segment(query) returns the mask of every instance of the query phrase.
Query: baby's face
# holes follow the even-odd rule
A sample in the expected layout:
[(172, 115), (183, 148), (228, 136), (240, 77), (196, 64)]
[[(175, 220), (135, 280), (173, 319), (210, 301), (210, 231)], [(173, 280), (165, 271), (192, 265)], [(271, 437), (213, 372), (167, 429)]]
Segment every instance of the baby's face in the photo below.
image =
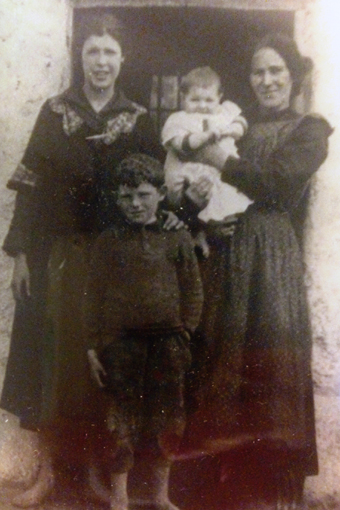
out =
[(208, 87), (193, 86), (189, 89), (188, 93), (184, 95), (183, 100), (183, 104), (184, 110), (188, 113), (198, 113), (209, 114), (213, 113), (216, 108), (220, 103), (223, 94), (220, 93), (218, 84), (214, 84)]

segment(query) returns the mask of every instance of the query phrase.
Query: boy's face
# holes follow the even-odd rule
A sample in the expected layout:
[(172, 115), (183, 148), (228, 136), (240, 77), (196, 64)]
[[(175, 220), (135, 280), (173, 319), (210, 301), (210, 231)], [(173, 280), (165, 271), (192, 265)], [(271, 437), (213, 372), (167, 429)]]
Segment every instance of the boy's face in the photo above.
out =
[(158, 189), (150, 183), (145, 182), (136, 187), (130, 187), (126, 185), (120, 185), (117, 194), (117, 204), (121, 212), (130, 223), (144, 225), (151, 223), (156, 220), (156, 215), (160, 202), (165, 198), (165, 188)]
[(222, 96), (219, 90), (219, 85), (216, 83), (208, 87), (192, 86), (187, 93), (183, 97), (183, 104), (184, 110), (188, 113), (198, 113), (209, 114), (213, 113), (216, 108), (220, 103)]

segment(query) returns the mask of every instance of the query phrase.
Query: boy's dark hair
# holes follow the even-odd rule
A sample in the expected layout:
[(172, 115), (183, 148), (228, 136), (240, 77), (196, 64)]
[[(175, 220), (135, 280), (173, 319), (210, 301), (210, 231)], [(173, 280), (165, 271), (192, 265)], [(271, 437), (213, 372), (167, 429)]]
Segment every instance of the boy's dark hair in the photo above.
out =
[(188, 93), (191, 87), (196, 86), (204, 88), (207, 88), (215, 84), (217, 85), (220, 93), (222, 93), (222, 88), (220, 76), (212, 69), (208, 66), (202, 66), (204, 67), (199, 67), (192, 70), (182, 78), (180, 86), (180, 91), (184, 94)]
[(115, 182), (116, 186), (125, 185), (131, 187), (137, 187), (141, 184), (146, 182), (158, 189), (164, 185), (164, 172), (163, 165), (156, 159), (143, 153), (135, 153), (121, 161), (121, 162), (116, 169)]

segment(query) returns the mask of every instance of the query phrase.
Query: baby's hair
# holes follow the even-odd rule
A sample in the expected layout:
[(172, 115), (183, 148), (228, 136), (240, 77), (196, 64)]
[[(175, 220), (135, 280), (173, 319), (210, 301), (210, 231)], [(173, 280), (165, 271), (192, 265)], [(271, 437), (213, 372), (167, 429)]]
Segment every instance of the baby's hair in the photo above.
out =
[(131, 155), (123, 160), (121, 162), (116, 169), (116, 174), (114, 179), (116, 186), (124, 185), (135, 188), (144, 183), (149, 183), (159, 190), (164, 184), (164, 172), (163, 165), (156, 159), (145, 154), (139, 153)]
[(204, 67), (199, 67), (192, 70), (182, 78), (180, 86), (180, 90), (185, 96), (194, 85), (199, 87), (206, 88), (216, 84), (220, 93), (222, 92), (222, 88), (220, 76), (212, 69), (208, 66), (202, 66)]

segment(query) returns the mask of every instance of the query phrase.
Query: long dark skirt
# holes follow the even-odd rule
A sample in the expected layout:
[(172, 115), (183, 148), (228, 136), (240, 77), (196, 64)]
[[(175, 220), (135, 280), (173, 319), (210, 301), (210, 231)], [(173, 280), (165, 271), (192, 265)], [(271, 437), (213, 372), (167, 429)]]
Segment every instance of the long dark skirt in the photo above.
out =
[(283, 490), (285, 501), (300, 498), (304, 476), (317, 474), (317, 463), (311, 366), (311, 335), (303, 273), (302, 255), (288, 214), (276, 211), (265, 211), (252, 206), (239, 222), (232, 240), (229, 257), (228, 270), (223, 272), (225, 295), (221, 300), (214, 332), (215, 337), (214, 364), (199, 391), (194, 412), (190, 415), (181, 453), (179, 457), (184, 470), (187, 461), (187, 469), (198, 470), (200, 465), (212, 464), (215, 469), (215, 484), (210, 496), (212, 501), (224, 492), (226, 486), (241, 487), (243, 482), (260, 498), (279, 498)]
[(187, 378), (188, 387), (187, 398), (188, 411), (193, 417), (205, 393), (210, 384), (211, 378), (215, 370), (216, 364), (219, 358), (221, 345), (225, 336), (226, 326), (225, 322), (226, 318), (227, 299), (228, 295), (230, 254), (231, 236), (225, 232), (231, 224), (217, 224), (207, 229), (207, 237), (210, 249), (210, 255), (206, 260), (198, 252), (198, 257), (204, 295), (204, 301), (200, 323), (197, 329), (191, 344), (192, 358), (192, 366)]
[(43, 375), (44, 390), (41, 414), (41, 422), (47, 426), (65, 422), (72, 424), (78, 420), (85, 421), (95, 420), (105, 403), (105, 397), (91, 379), (86, 347), (84, 343), (85, 338), (83, 326), (83, 300), (88, 269), (92, 240), (88, 236), (75, 235), (62, 238), (55, 242), (51, 252), (48, 269), (47, 307), (46, 305)]
[(31, 297), (17, 303), (14, 320), (9, 358), (1, 401), (2, 408), (18, 416), (22, 427), (44, 432), (57, 456), (69, 455), (71, 460), (81, 465), (84, 457), (102, 432), (107, 399), (103, 392), (96, 388), (90, 376), (82, 327), (82, 301), (92, 241), (86, 236), (77, 235), (56, 239), (47, 238), (35, 241), (33, 251), (29, 253), (28, 261), (31, 273)]
[(39, 426), (42, 396), (42, 365), (44, 330), (44, 321), (46, 305), (47, 279), (47, 267), (53, 240), (47, 237), (34, 239), (33, 248), (27, 255), (27, 261), (30, 273), (30, 286), (31, 296), (16, 302), (9, 354), (0, 405), (4, 409), (19, 417), (21, 424), (24, 428), (35, 429)]

